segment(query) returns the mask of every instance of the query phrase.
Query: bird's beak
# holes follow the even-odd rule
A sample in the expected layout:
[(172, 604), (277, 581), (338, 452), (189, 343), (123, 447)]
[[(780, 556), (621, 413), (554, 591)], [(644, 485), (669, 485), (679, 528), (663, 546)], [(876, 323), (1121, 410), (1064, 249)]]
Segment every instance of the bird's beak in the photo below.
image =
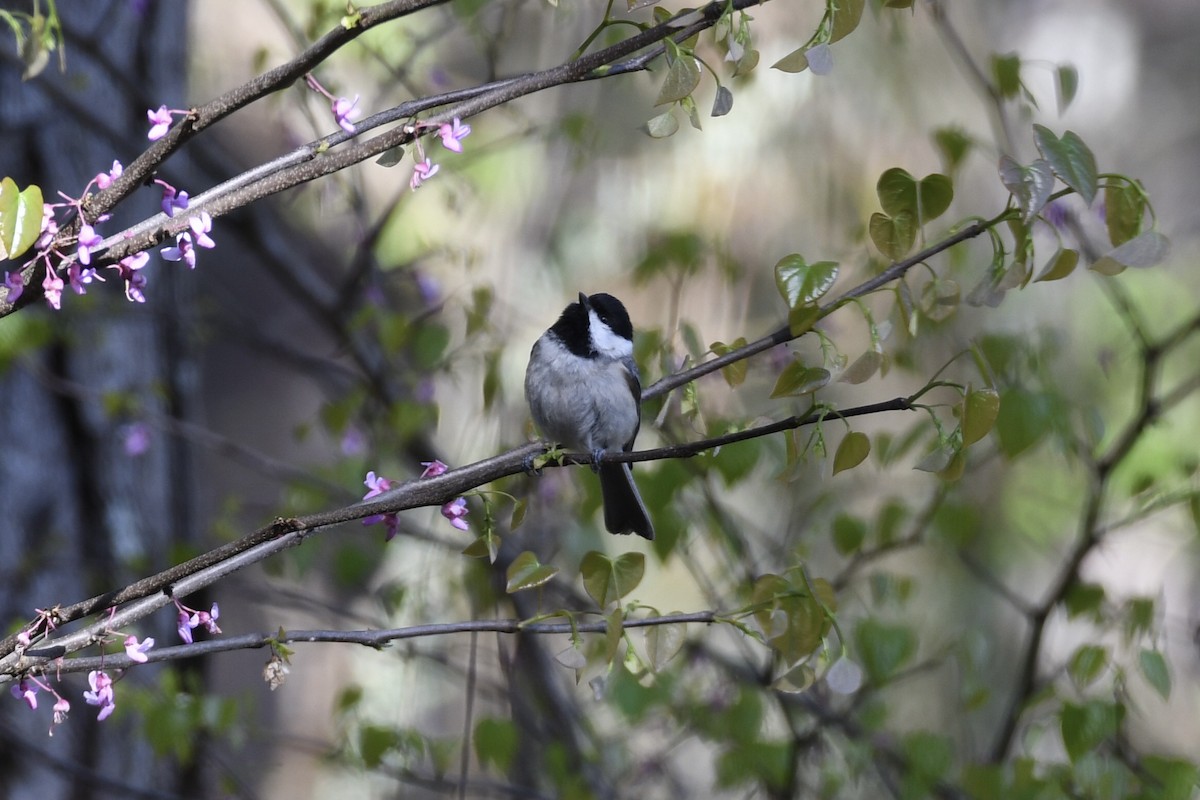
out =
[(586, 293), (580, 292), (578, 296), (579, 300), (579, 304), (586, 310), (590, 310), (590, 307)]

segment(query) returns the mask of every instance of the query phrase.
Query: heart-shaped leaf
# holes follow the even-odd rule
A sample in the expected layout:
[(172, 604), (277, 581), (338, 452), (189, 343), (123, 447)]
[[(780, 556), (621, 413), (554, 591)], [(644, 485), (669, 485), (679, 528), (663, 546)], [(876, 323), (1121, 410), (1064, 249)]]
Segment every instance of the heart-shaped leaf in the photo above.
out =
[(812, 393), (828, 384), (832, 378), (829, 371), (822, 368), (806, 367), (802, 362), (796, 361), (791, 364), (782, 371), (771, 394), (771, 398), (775, 398), (787, 396), (800, 396)]
[(510, 565), (506, 573), (507, 582), (505, 591), (509, 594), (543, 585), (551, 579), (560, 571), (557, 567), (541, 564), (536, 555), (530, 551), (525, 551), (516, 557)]
[(833, 474), (856, 467), (866, 459), (870, 452), (870, 441), (866, 434), (858, 431), (854, 431), (847, 434), (842, 440), (835, 454), (833, 465)]
[(1119, 274), (1125, 267), (1142, 268), (1154, 266), (1161, 262), (1169, 251), (1169, 239), (1157, 231), (1147, 231), (1110, 251), (1091, 265), (1091, 269), (1102, 274), (1109, 275)]
[(839, 0), (833, 8), (829, 42), (831, 44), (837, 42), (853, 31), (859, 25), (865, 6), (865, 0)]
[(1079, 193), (1086, 203), (1090, 206), (1097, 192), (1097, 168), (1094, 155), (1078, 135), (1068, 130), (1061, 139), (1047, 128), (1034, 124), (1035, 144), (1043, 157), (1051, 166), (1055, 175), (1067, 185)]
[(836, 262), (822, 261), (810, 265), (797, 253), (782, 258), (775, 266), (775, 277), (778, 290), (790, 309), (811, 305), (828, 292), (837, 279), (839, 266)]
[(775, 69), (788, 73), (799, 73), (810, 67), (806, 53), (808, 47), (802, 47), (789, 53), (772, 65), (771, 68)]
[(0, 260), (17, 258), (32, 246), (40, 234), (43, 215), (43, 199), (40, 187), (32, 185), (23, 190), (19, 190), (15, 182), (6, 176), (0, 183)]
[(654, 105), (662, 105), (679, 101), (691, 94), (699, 83), (701, 77), (700, 70), (694, 58), (686, 55), (679, 55), (671, 64)]
[(918, 205), (917, 182), (915, 178), (905, 170), (900, 168), (892, 168), (885, 171), (878, 179), (876, 189), (884, 213), (893, 217), (904, 212), (915, 213)]
[(666, 138), (672, 135), (678, 131), (679, 125), (678, 121), (670, 110), (647, 121), (646, 126), (647, 133), (653, 138)]
[(671, 624), (669, 625), (656, 625), (646, 629), (645, 638), (646, 655), (653, 671), (658, 672), (680, 651), (684, 642), (685, 627), (681, 624)]
[(1029, 167), (1022, 166), (1008, 156), (1003, 156), (1000, 161), (999, 170), (1002, 182), (1011, 193), (1022, 214), (1022, 221), (1028, 225), (1047, 203), (1053, 191), (1054, 181), (1053, 171), (1049, 163), (1042, 159), (1035, 160)]
[(625, 553), (613, 559), (597, 551), (591, 551), (583, 557), (580, 569), (586, 592), (602, 607), (619, 600), (634, 590), (643, 578), (645, 566), (644, 554), (633, 552)]
[(870, 219), (868, 229), (872, 241), (883, 255), (895, 261), (902, 259), (912, 248), (916, 239), (917, 228), (914, 223), (913, 215), (909, 212), (903, 212), (895, 217), (874, 212)]

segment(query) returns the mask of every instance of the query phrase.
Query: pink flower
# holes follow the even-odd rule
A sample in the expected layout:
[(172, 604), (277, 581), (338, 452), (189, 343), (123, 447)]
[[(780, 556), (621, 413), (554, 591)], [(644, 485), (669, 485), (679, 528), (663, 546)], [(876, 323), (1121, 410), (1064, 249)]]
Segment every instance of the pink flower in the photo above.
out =
[(37, 709), (37, 704), (36, 693), (38, 688), (36, 684), (32, 683), (23, 678), (19, 683), (11, 688), (12, 695), (26, 703), (30, 709)]
[[(390, 541), (398, 533), (398, 515), (394, 513), (385, 513), (368, 516), (362, 520), (362, 524), (366, 526), (381, 523), (385, 524), (386, 534), (385, 540)], [(367, 474), (364, 484), (369, 490), (363, 497), (364, 501), (374, 498), (384, 493), (392, 487), (393, 482), (382, 476), (378, 476), (371, 470)]]
[(415, 164), (413, 174), (410, 180), (410, 188), (414, 191), (421, 186), (423, 182), (435, 175), (439, 169), (439, 165), (433, 164), (429, 157)]
[(52, 269), (47, 266), (47, 272), (42, 284), (44, 295), (48, 303), (56, 310), (61, 309), (61, 297), (64, 283)]
[(438, 133), (445, 148), (454, 152), (459, 153), (463, 151), (461, 140), (466, 138), (471, 132), (471, 126), (462, 124), (460, 119), (455, 117), (451, 123), (445, 123), (439, 126)]
[(338, 97), (332, 104), (332, 112), (337, 123), (345, 132), (353, 134), (356, 129), (355, 125), (350, 121), (352, 117), (356, 117), (359, 113), (356, 107), (359, 100), (359, 95), (356, 95), (353, 101), (349, 100), (344, 97)]
[(465, 498), (459, 497), (441, 507), (441, 514), (448, 520), (453, 527), (462, 531), (468, 530), (469, 526), (465, 518), (469, 512)]
[(99, 236), (91, 225), (87, 224), (83, 224), (80, 229), (78, 240), (78, 258), (79, 262), (86, 266), (90, 263), (90, 250), (99, 246), (103, 241), (103, 237)]
[(180, 607), (177, 618), (177, 632), (185, 644), (193, 644), (192, 628), (194, 627), (191, 623), (192, 616), (185, 610)]
[(97, 719), (101, 721), (107, 718), (115, 708), (115, 700), (113, 692), (111, 679), (104, 671), (91, 671), (88, 676), (90, 691), (85, 691), (83, 696), (87, 704), (101, 707)]
[(216, 622), (219, 617), (219, 606), (214, 602), (209, 612), (201, 611), (197, 612), (193, 618), (195, 623), (192, 627), (203, 626), (209, 634), (215, 635), (222, 633)]
[(89, 268), (81, 268), (79, 263), (72, 263), (68, 269), (68, 279), (72, 289), (77, 295), (82, 295), (86, 294), (86, 285), (91, 283), (95, 279), (100, 279), (95, 269)]
[(68, 711), (70, 710), (70, 704), (63, 696), (58, 696), (57, 701), (53, 707), (53, 724), (50, 730), (50, 735), (53, 736), (53, 726), (59, 725), (66, 721)]
[(430, 462), (421, 462), (421, 465), (425, 468), (420, 477), (422, 478), (435, 477), (445, 473), (448, 469), (447, 465), (439, 460), (435, 460)]
[(128, 635), (124, 641), (124, 648), (127, 656), (132, 660), (139, 663), (144, 663), (148, 661), (147, 651), (153, 647), (154, 643), (154, 639), (148, 637), (140, 643), (135, 635)]
[(119, 161), (114, 160), (112, 168), (108, 173), (99, 173), (94, 179), (98, 188), (102, 190), (109, 188), (123, 173), (123, 167)]
[(189, 219), (189, 226), (192, 232), (195, 245), (208, 249), (215, 248), (215, 243), (208, 235), (212, 228), (212, 222), (211, 217), (207, 211), (202, 211), (198, 216), (194, 216)]
[(163, 105), (156, 110), (147, 110), (147, 116), (152, 125), (147, 138), (153, 142), (161, 138), (166, 134), (172, 123), (172, 112), (168, 110), (167, 106)]
[(4, 286), (7, 288), (7, 302), (14, 304), (23, 292), (24, 287), (21, 275), (19, 271), (5, 272)]
[(189, 196), (187, 192), (183, 190), (179, 190), (164, 181), (156, 179), (155, 182), (159, 184), (163, 190), (160, 206), (164, 214), (169, 217), (173, 217), (177, 210), (187, 210), (189, 202)]
[(41, 227), (41, 234), (35, 244), (35, 248), (39, 250), (44, 250), (49, 247), (50, 243), (57, 234), (59, 229), (54, 216), (55, 209), (51, 204), (43, 203), (43, 215)]

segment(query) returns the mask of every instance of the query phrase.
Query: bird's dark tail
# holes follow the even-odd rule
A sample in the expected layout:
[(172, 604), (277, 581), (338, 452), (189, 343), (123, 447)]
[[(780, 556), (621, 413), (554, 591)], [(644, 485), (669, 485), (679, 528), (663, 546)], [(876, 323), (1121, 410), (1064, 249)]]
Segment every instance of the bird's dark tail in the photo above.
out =
[(601, 466), (599, 472), (603, 501), (606, 530), (615, 534), (624, 534), (635, 533), (649, 540), (654, 539), (654, 530), (646, 508), (634, 483), (629, 464), (622, 463), (618, 464), (609, 463)]

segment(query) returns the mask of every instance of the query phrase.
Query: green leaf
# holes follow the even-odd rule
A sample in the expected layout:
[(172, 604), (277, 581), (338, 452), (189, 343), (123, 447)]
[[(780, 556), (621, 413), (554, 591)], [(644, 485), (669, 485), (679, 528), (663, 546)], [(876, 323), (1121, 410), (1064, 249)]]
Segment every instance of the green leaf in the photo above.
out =
[(901, 260), (912, 248), (916, 240), (917, 228), (912, 214), (907, 211), (895, 218), (879, 213), (873, 213), (869, 221), (869, 234), (872, 241), (883, 255), (895, 261)]
[(840, 374), (839, 381), (853, 385), (861, 384), (873, 377), (883, 364), (883, 354), (874, 348), (865, 352)]
[(916, 213), (918, 205), (918, 185), (916, 179), (904, 169), (898, 168), (890, 168), (881, 175), (877, 182), (876, 190), (884, 213), (893, 217), (904, 212)]
[(1069, 619), (1086, 614), (1098, 620), (1105, 597), (1104, 588), (1098, 584), (1086, 583), (1075, 583), (1068, 590), (1064, 599)]
[(682, 624), (653, 625), (645, 630), (645, 644), (647, 657), (653, 671), (658, 672), (679, 652), (683, 645), (685, 637), (685, 626)]
[(996, 429), (1001, 449), (1007, 457), (1013, 458), (1039, 442), (1052, 429), (1054, 416), (1057, 410), (1047, 394), (1016, 388), (1005, 392), (996, 420)]
[(1010, 192), (1018, 208), (1022, 213), (1022, 221), (1027, 225), (1032, 221), (1047, 203), (1053, 191), (1054, 181), (1054, 174), (1050, 164), (1042, 159), (1035, 160), (1029, 167), (1022, 166), (1008, 156), (1001, 156), (999, 170), (1001, 181)]
[(1070, 703), (1065, 703), (1062, 710), (1060, 727), (1064, 745), (1071, 761), (1075, 762), (1091, 752), (1108, 738), (1116, 734), (1120, 717), (1123, 716), (1121, 707), (1098, 701), (1090, 701), (1082, 706)]
[(474, 729), (473, 740), (476, 753), (480, 763), (485, 766), (492, 763), (500, 773), (506, 773), (511, 766), (519, 748), (519, 734), (513, 721), (491, 718), (479, 719)]
[(839, 268), (837, 262), (823, 261), (808, 265), (800, 254), (792, 254), (781, 259), (776, 265), (774, 270), (777, 288), (790, 309), (813, 304), (831, 289), (837, 279)]
[(774, 398), (789, 396), (801, 396), (815, 392), (829, 383), (831, 379), (831, 373), (823, 368), (807, 367), (801, 362), (795, 361), (782, 371), (770, 396)]
[[(748, 359), (743, 359), (721, 368), (722, 374), (728, 384), (732, 387), (740, 386), (745, 380), (748, 370)], [(719, 342), (714, 342), (709, 349), (718, 356), (723, 356), (748, 344), (745, 337), (740, 337), (729, 345)]]
[(691, 94), (699, 83), (701, 77), (700, 70), (694, 57), (681, 54), (672, 61), (655, 103), (656, 106), (680, 101)]
[(510, 594), (542, 585), (552, 579), (560, 571), (557, 567), (541, 564), (536, 555), (530, 551), (524, 551), (515, 558), (509, 566), (506, 573), (507, 582), (505, 591)]
[(1058, 109), (1060, 114), (1064, 113), (1075, 97), (1078, 86), (1078, 71), (1071, 65), (1060, 65), (1056, 71), (1056, 84), (1058, 103)]
[(832, 537), (835, 548), (840, 555), (845, 556), (858, 551), (865, 538), (867, 531), (866, 523), (861, 519), (844, 514), (840, 514), (834, 521), (832, 528)]
[(1171, 679), (1165, 659), (1159, 651), (1143, 648), (1139, 654), (1139, 665), (1142, 673), (1145, 678), (1164, 700), (1169, 700), (1171, 688)]
[(992, 70), (997, 89), (1002, 98), (1009, 99), (1016, 97), (1021, 90), (1020, 74), (1021, 61), (1016, 54), (1007, 54), (1005, 55), (993, 55), (992, 60)]
[(951, 204), (954, 195), (952, 179), (945, 175), (935, 173), (927, 176), (918, 183), (918, 196), (920, 201), (919, 218), (922, 225), (944, 214)]
[(732, 92), (724, 86), (718, 86), (711, 113), (711, 117), (718, 117), (723, 116), (729, 113), (733, 106), (734, 98)]
[(1048, 262), (1042, 273), (1036, 278), (1034, 282), (1053, 281), (1065, 278), (1073, 272), (1079, 261), (1079, 254), (1077, 250), (1059, 248), (1054, 255)]
[(1061, 139), (1044, 126), (1034, 124), (1035, 145), (1061, 181), (1079, 193), (1086, 203), (1090, 206), (1097, 192), (1097, 168), (1094, 155), (1078, 135), (1068, 130)]
[(774, 63), (770, 68), (793, 74), (801, 72), (808, 68), (809, 65), (806, 53), (809, 47), (805, 46), (793, 51)]
[(1090, 269), (1104, 275), (1113, 275), (1118, 274), (1128, 267), (1137, 268), (1145, 268), (1155, 266), (1165, 259), (1170, 249), (1169, 240), (1159, 232), (1151, 230), (1141, 234), (1113, 249), (1092, 264)]
[(855, 431), (847, 434), (842, 440), (835, 454), (833, 465), (833, 474), (856, 467), (866, 459), (870, 452), (870, 440), (865, 433)]
[[(821, 644), (822, 637), (829, 623), (821, 603), (803, 586), (797, 586), (783, 577), (775, 574), (765, 574), (755, 581), (751, 598), (753, 605), (757, 608), (754, 615), (769, 644), (778, 651), (787, 665), (795, 664), (812, 654)], [(831, 608), (835, 599), (827, 583), (817, 580), (812, 582), (814, 591), (829, 590), (820, 596)]]
[(943, 162), (946, 171), (951, 173), (957, 170), (972, 146), (972, 140), (959, 129), (949, 128), (941, 128), (934, 132), (934, 141), (941, 155)]
[(824, 313), (817, 305), (811, 306), (801, 306), (791, 309), (788, 315), (788, 322), (791, 335), (797, 337), (811, 329)]
[(13, 259), (17, 258), (32, 246), (40, 235), (43, 212), (43, 199), (40, 187), (32, 185), (23, 190), (19, 190), (15, 182), (6, 176), (0, 183), (0, 260)]
[(1111, 243), (1115, 247), (1119, 246), (1139, 235), (1145, 210), (1145, 197), (1137, 187), (1122, 183), (1113, 182), (1105, 187), (1105, 220)]
[(887, 624), (868, 618), (861, 621), (855, 629), (854, 639), (859, 655), (859, 659), (871, 683), (877, 685), (885, 683), (902, 666), (916, 654), (917, 640), (912, 630), (907, 627)]
[(369, 769), (378, 767), (387, 753), (399, 747), (401, 742), (399, 733), (394, 729), (376, 725), (364, 725), (359, 732), (359, 747), (362, 760)]
[(462, 551), (462, 555), (474, 558), (488, 558), (490, 563), (495, 563), (502, 537), (489, 532), (478, 537)]
[(836, 9), (832, 9), (832, 18), (830, 29), (829, 43), (833, 44), (846, 36), (858, 27), (865, 7), (865, 0), (837, 0)]
[(624, 625), (625, 615), (623, 610), (617, 605), (606, 617), (605, 658), (605, 664), (612, 665), (624, 636)]
[(586, 591), (602, 608), (611, 602), (616, 602), (634, 590), (643, 578), (645, 566), (644, 554), (633, 552), (625, 553), (613, 559), (597, 551), (589, 551), (582, 560), (580, 569)]
[(990, 432), (996, 421), (1000, 408), (1000, 396), (994, 389), (985, 388), (968, 392), (963, 402), (961, 426), (963, 447), (969, 446), (980, 440)]
[(669, 110), (647, 121), (646, 126), (647, 133), (653, 138), (665, 138), (669, 137), (678, 131), (679, 124), (672, 111)]
[(1108, 664), (1109, 654), (1106, 648), (1096, 645), (1083, 645), (1076, 650), (1068, 666), (1068, 672), (1073, 682), (1081, 689), (1088, 687), (1098, 678)]

